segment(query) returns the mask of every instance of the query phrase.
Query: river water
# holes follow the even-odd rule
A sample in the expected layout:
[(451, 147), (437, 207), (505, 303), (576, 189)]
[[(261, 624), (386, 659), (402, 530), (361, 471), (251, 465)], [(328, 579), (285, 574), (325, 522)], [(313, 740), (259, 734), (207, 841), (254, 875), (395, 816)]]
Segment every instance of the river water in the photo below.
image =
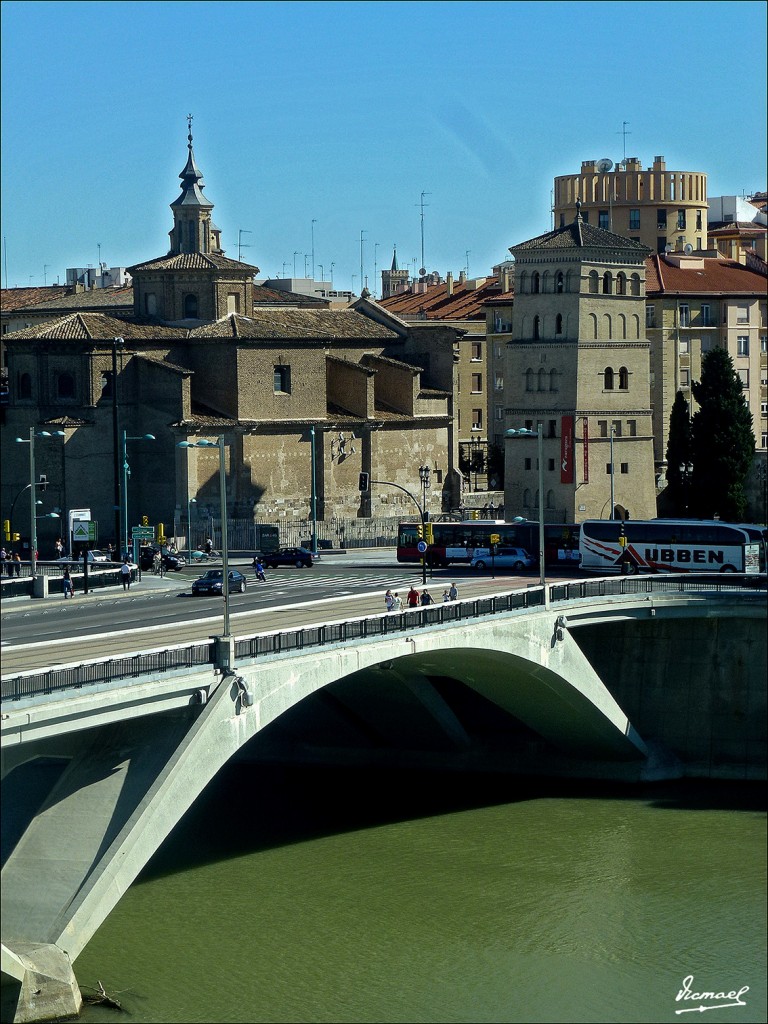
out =
[[(75, 965), (83, 990), (100, 982), (121, 1000), (134, 1024), (176, 1022), (640, 1022), (700, 1020), (741, 1024), (766, 1021), (766, 835), (763, 790), (753, 785), (676, 782), (641, 788), (396, 771), (232, 765), (218, 775), (96, 934)], [(741, 990), (744, 1007), (708, 1008), (730, 1000), (675, 1000), (689, 975), (692, 992)], [(87, 1024), (117, 1023), (121, 1018), (102, 1006), (85, 1009)]]

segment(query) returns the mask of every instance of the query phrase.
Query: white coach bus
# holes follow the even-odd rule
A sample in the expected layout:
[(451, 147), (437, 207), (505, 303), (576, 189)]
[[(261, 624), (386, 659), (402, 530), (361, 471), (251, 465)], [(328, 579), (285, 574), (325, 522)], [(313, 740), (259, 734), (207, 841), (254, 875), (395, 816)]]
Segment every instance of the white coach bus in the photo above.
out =
[(588, 520), (581, 523), (580, 538), (581, 568), (606, 575), (615, 572), (637, 573), (670, 572), (730, 572), (756, 574), (760, 572), (760, 547), (745, 529), (719, 521), (695, 520), (657, 520), (648, 521), (632, 520)]

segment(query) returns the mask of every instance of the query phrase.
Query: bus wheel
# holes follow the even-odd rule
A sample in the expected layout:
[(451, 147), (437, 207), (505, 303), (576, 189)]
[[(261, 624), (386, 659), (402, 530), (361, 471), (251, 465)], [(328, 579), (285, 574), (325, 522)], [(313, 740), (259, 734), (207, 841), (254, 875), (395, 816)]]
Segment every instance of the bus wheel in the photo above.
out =
[(729, 564), (723, 566), (720, 571), (722, 573), (734, 573), (737, 571), (735, 566)]
[(482, 570), (486, 567), (484, 562), (483, 561), (479, 561), (475, 563), (475, 568)]

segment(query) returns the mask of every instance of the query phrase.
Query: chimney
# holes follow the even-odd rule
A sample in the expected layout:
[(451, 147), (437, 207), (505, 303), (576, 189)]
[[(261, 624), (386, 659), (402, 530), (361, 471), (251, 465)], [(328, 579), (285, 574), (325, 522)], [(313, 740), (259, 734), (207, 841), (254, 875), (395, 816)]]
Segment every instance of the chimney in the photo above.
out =
[(459, 283), (463, 285), (466, 281), (467, 277), (466, 271), (462, 270), (459, 275)]
[(448, 270), (446, 278), (446, 292), (449, 297), (453, 295), (453, 275), (451, 271)]

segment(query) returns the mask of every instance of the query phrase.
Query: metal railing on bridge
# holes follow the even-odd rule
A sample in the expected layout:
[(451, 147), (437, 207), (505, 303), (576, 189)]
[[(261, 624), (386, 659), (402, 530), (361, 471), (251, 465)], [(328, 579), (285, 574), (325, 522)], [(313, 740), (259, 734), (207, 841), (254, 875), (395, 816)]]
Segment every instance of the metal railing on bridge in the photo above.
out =
[[(235, 640), (235, 658), (256, 658), (334, 644), (379, 638), (396, 633), (436, 625), (449, 624), (502, 613), (544, 607), (544, 590), (537, 586), (522, 590), (364, 617), (242, 637)], [(3, 701), (19, 699), (143, 676), (154, 673), (215, 664), (215, 640), (208, 640), (112, 658), (17, 674), (0, 680), (0, 697)], [(586, 579), (547, 585), (551, 605), (577, 600), (648, 594), (699, 593), (719, 593), (744, 589), (766, 591), (766, 577), (714, 574), (680, 575)]]

